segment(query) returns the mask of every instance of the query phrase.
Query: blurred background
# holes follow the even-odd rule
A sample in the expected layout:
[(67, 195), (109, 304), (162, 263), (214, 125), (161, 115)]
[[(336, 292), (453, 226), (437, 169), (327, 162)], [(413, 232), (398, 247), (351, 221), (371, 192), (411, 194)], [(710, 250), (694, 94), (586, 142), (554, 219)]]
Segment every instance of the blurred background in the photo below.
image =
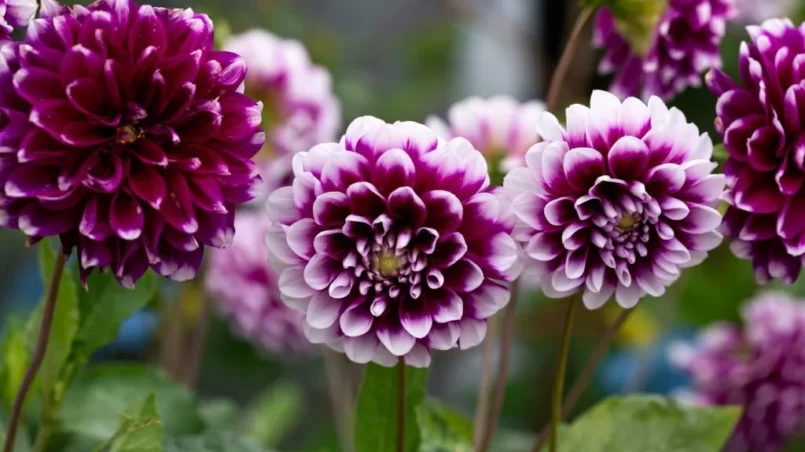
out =
[[(233, 34), (258, 26), (284, 37), (299, 39), (307, 48), (314, 62), (331, 70), (335, 91), (343, 107), (343, 125), (366, 113), (388, 121), (403, 120), (423, 121), (429, 113), (443, 116), (449, 105), (470, 95), (489, 96), (505, 93), (522, 101), (542, 98), (569, 28), (576, 16), (576, 2), (540, 0), (347, 0), (335, 1), (309, 0), (155, 0), (155, 5), (189, 7), (212, 16), (220, 30), (225, 22)], [(325, 378), (325, 362), (320, 353), (291, 358), (263, 353), (238, 338), (206, 302), (201, 283), (179, 285), (163, 282), (154, 305), (128, 319), (117, 341), (97, 355), (96, 360), (134, 360), (158, 364), (181, 383), (196, 390), (208, 416), (235, 419), (235, 413), (247, 413), (248, 420), (237, 427), (266, 445), (284, 451), (338, 451), (339, 414)], [(739, 306), (757, 290), (749, 263), (734, 258), (724, 245), (703, 264), (687, 272), (661, 299), (645, 299), (626, 325), (576, 410), (581, 411), (609, 393), (640, 391), (667, 394), (686, 385), (684, 376), (670, 369), (665, 350), (672, 340), (689, 338), (700, 327), (716, 320), (739, 321)], [(563, 309), (558, 301), (542, 299), (538, 291), (522, 294), (518, 310), (516, 335), (497, 450), (521, 450), (530, 446), (534, 434), (547, 420), (557, 344)], [(43, 295), (34, 249), (24, 247), (24, 237), (16, 231), (0, 230), (0, 317), (25, 316)], [(483, 346), (466, 352), (435, 352), (429, 379), (429, 393), (472, 417), (477, 397)], [(796, 1), (748, 0), (741, 3), (743, 17), (730, 26), (722, 51), (726, 72), (735, 74), (739, 43), (747, 36), (740, 21), (752, 22), (782, 9), (798, 24), (803, 6)], [(561, 105), (587, 102), (591, 88), (606, 88), (608, 81), (594, 75), (599, 53), (586, 41), (579, 50), (564, 86)], [(599, 337), (619, 311), (612, 307), (581, 313), (574, 330), (568, 382), (573, 380)], [(703, 130), (713, 134), (714, 98), (706, 89), (691, 89), (672, 102)], [(335, 355), (326, 370), (335, 373), (342, 395), (355, 394), (361, 370)], [(781, 289), (805, 297), (805, 277), (798, 284)]]

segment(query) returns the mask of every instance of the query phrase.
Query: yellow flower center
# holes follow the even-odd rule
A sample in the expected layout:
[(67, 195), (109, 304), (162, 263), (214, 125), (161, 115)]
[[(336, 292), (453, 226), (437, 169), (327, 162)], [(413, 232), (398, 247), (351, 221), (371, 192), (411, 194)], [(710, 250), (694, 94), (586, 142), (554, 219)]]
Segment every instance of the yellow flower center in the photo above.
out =
[(618, 221), (618, 226), (621, 230), (626, 231), (633, 229), (638, 223), (638, 218), (634, 215), (625, 215)]
[(393, 254), (386, 252), (381, 252), (377, 257), (376, 270), (384, 277), (390, 277), (396, 275), (400, 266), (400, 261), (399, 257)]

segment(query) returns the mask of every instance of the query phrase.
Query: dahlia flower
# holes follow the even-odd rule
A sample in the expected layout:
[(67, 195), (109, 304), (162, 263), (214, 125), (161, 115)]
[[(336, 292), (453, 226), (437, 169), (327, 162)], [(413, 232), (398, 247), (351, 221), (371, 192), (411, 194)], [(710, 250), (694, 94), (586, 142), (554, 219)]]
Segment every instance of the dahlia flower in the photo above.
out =
[(726, 22), (737, 14), (733, 0), (667, 0), (662, 2), (649, 0), (643, 4), (653, 5), (649, 15), (653, 18), (637, 26), (631, 26), (632, 16), (630, 11), (620, 11), (601, 8), (596, 16), (593, 43), (606, 52), (599, 65), (599, 72), (603, 74), (616, 74), (609, 90), (622, 98), (629, 96), (641, 96), (646, 99), (653, 94), (667, 100), (690, 86), (697, 87), (701, 85), (700, 74), (711, 68), (720, 66), (719, 45), (725, 33)]
[(711, 325), (702, 332), (695, 344), (680, 343), (673, 347), (669, 357), (672, 362), (691, 376), (692, 388), (680, 392), (680, 398), (700, 405), (739, 405), (743, 407), (743, 413), (730, 440), (724, 450), (728, 452), (742, 452), (757, 451), (772, 452), (782, 449), (787, 439), (800, 430), (805, 420), (805, 336), (805, 305), (802, 300), (795, 300), (782, 293), (765, 293), (749, 303), (743, 310), (744, 327), (726, 324)]
[(51, 0), (43, 0), (41, 17), (31, 23), (24, 41), (3, 46), (0, 56), (0, 225), (21, 230), (34, 241), (46, 236), (59, 235), (66, 252), (77, 246), (82, 277), (86, 279), (93, 268), (109, 268), (123, 286), (132, 287), (149, 266), (162, 275), (180, 281), (194, 277), (206, 246), (224, 247), (232, 240), (235, 206), (252, 198), (260, 179), (251, 157), (261, 148), (265, 135), (259, 130), (262, 106), (237, 91), (246, 72), (244, 61), (234, 53), (212, 50), (213, 25), (207, 16), (188, 10), (137, 6), (130, 0), (101, 0), (88, 6), (64, 7)]
[(787, 16), (794, 11), (798, 3), (796, 0), (735, 0), (738, 13), (738, 17), (741, 22), (748, 24), (756, 24), (768, 19)]
[(464, 137), (490, 161), (495, 163), (492, 170), (503, 175), (515, 167), (523, 165), (525, 152), (533, 145), (541, 140), (534, 126), (545, 109), (544, 103), (537, 101), (521, 103), (508, 96), (497, 96), (486, 99), (472, 97), (457, 103), (450, 107), (447, 118), (447, 123), (435, 116), (430, 116), (425, 123), (434, 130), (440, 138), (447, 140), (454, 137)]
[(282, 297), (289, 305), (305, 312), (304, 328), (309, 340), (343, 350), (355, 363), (372, 361), (391, 366), (402, 356), (408, 366), (429, 366), (431, 349), (468, 348), (479, 344), (485, 335), (487, 320), (509, 301), (509, 283), (519, 272), (518, 246), (510, 236), (515, 220), (491, 189), (484, 157), (463, 137), (441, 142), (429, 128), (413, 122), (387, 124), (373, 117), (362, 117), (352, 122), (340, 143), (321, 144), (294, 156), (294, 185), (276, 190), (268, 197), (268, 211), (273, 224), (267, 236), (271, 258), (281, 270), (279, 281)]
[(8, 38), (15, 27), (23, 27), (27, 26), (34, 16), (37, 9), (37, 4), (36, 0), (0, 0), (0, 43)]
[(725, 216), (724, 229), (733, 242), (732, 248), (736, 255), (753, 261), (756, 279), (762, 284), (776, 278), (790, 284), (798, 278), (805, 253), (805, 187), (805, 152), (801, 119), (805, 113), (805, 88), (800, 82), (805, 69), (805, 26), (797, 28), (787, 19), (771, 19), (758, 26), (747, 27), (753, 42), (740, 46), (740, 85), (718, 70), (711, 71), (706, 79), (711, 90), (718, 98), (716, 109), (716, 129), (724, 138), (724, 145), (728, 155), (724, 170), (729, 180), (726, 199), (731, 206)]
[(675, 107), (669, 110), (659, 98), (653, 96), (646, 105), (636, 98), (628, 98), (622, 103), (611, 93), (596, 91), (592, 95), (590, 108), (575, 104), (567, 109), (567, 129), (563, 128), (552, 114), (544, 113), (537, 129), (544, 140), (526, 153), (526, 167), (513, 169), (504, 179), (504, 192), (512, 201), (512, 209), (522, 223), (516, 228), (515, 238), (525, 243), (525, 252), (533, 262), (541, 266), (543, 291), (550, 297), (563, 297), (582, 291), (585, 305), (590, 309), (598, 308), (614, 295), (618, 303), (625, 308), (633, 307), (643, 295), (659, 296), (679, 277), (681, 269), (698, 264), (723, 238), (716, 230), (722, 217), (713, 207), (723, 190), (725, 176), (710, 174), (717, 165), (710, 161), (712, 144), (707, 134), (701, 134)]
[(211, 250), (207, 266), (205, 280), (206, 289), (222, 314), (227, 317), (236, 332), (265, 351), (274, 353), (307, 351), (310, 347), (302, 331), (302, 313), (288, 308), (281, 299), (276, 276), (266, 258), (268, 251), (264, 238), (270, 223), (263, 211), (245, 211), (239, 212), (235, 222), (236, 233), (231, 247)]
[(340, 126), (340, 104), (333, 94), (330, 74), (326, 69), (312, 64), (307, 52), (301, 43), (295, 40), (283, 39), (263, 30), (255, 29), (231, 37), (224, 43), (224, 49), (241, 55), (249, 68), (245, 82), (245, 92), (251, 97), (265, 102), (263, 125), (268, 132), (267, 146), (285, 162), (290, 174), (290, 154), (308, 150), (314, 145), (335, 140), (337, 131)]

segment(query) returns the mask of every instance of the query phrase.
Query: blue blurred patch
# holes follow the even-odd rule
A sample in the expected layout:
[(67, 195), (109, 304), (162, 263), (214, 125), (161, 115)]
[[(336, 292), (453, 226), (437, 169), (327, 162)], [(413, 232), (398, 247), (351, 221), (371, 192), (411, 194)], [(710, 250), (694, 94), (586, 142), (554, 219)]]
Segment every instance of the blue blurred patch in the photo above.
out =
[(670, 345), (677, 341), (691, 341), (695, 335), (695, 329), (682, 327), (673, 330), (656, 342), (646, 355), (644, 349), (633, 347), (612, 352), (605, 358), (596, 374), (596, 379), (601, 389), (607, 394), (615, 394), (623, 392), (626, 385), (630, 382), (638, 368), (638, 362), (643, 359), (648, 359), (648, 368), (644, 378), (642, 387), (638, 388), (641, 392), (648, 392), (667, 395), (679, 388), (689, 386), (689, 380), (686, 374), (672, 367), (668, 359), (668, 350)]

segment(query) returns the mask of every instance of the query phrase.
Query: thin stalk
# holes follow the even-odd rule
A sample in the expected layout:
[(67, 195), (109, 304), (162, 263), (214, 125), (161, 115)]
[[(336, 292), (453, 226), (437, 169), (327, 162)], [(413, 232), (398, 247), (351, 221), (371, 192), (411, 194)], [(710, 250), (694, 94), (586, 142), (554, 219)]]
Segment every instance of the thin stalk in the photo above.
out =
[[(589, 358), (583, 370), (569, 392), (563, 404), (561, 416), (560, 420), (569, 415), (583, 393), (590, 381), (597, 367), (601, 360), (605, 355), (616, 334), (635, 309), (626, 309), (621, 311), (618, 317), (601, 338)], [(547, 439), (550, 426), (550, 424), (543, 427), (531, 452), (539, 452)]]
[(398, 362), (398, 375), (397, 408), (397, 452), (405, 452), (405, 399), (406, 395), (405, 374), (405, 364), (404, 357), (400, 356)]
[(560, 93), (568, 71), (585, 26), (592, 16), (596, 8), (586, 7), (581, 10), (572, 29), (566, 45), (557, 67), (552, 76), (547, 96), (546, 107), (547, 111), (552, 111), (556, 108)]
[(483, 435), (481, 441), (477, 444), (476, 452), (484, 452), (488, 451), (500, 417), (505, 393), (509, 358), (514, 337), (515, 329), (514, 325), (515, 319), (517, 300), (519, 296), (519, 279), (512, 284), (510, 300), (506, 308), (504, 319), (500, 334), (498, 370), (495, 385), (494, 395), (485, 426), (483, 429)]
[[(44, 306), (39, 336), (31, 363), (27, 369), (15, 398), (13, 405), (4, 447), (4, 452), (13, 452), (16, 436), (26, 396), (41, 366), (47, 351), (60, 284), (66, 260), (64, 250), (60, 248), (57, 254), (48, 288)], [(41, 246), (48, 246), (44, 242)], [(40, 428), (46, 429), (47, 425)]]
[(485, 422), (489, 415), (490, 395), (490, 386), (492, 381), (493, 363), (496, 342), (495, 337), (497, 323), (495, 318), (489, 320), (487, 334), (484, 343), (482, 368), (482, 372), (478, 396), (478, 404), (476, 410), (474, 424), (474, 434), (473, 445), (479, 446), (484, 437), (487, 426)]
[(553, 392), (552, 397), (552, 416), (550, 432), (550, 448), (551, 452), (556, 452), (558, 444), (557, 434), (559, 425), (561, 421), (562, 401), (566, 372), (572, 328), (575, 315), (576, 307), (581, 302), (574, 297), (569, 301), (562, 335), (561, 339), (557, 366), (555, 375)]

